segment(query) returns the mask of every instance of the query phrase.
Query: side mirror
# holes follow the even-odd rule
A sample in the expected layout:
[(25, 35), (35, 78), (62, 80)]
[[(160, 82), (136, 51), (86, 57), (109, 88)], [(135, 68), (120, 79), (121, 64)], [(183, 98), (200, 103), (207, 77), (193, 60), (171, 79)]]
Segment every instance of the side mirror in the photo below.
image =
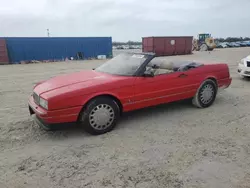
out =
[(146, 70), (143, 75), (145, 77), (154, 77), (154, 72), (151, 70)]

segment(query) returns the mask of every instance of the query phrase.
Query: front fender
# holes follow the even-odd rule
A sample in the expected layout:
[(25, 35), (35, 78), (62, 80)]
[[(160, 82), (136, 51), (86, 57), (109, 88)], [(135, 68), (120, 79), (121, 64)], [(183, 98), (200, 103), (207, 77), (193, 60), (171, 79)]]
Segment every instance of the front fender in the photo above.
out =
[(118, 95), (112, 92), (108, 91), (107, 92), (103, 92), (93, 93), (89, 95), (88, 96), (83, 98), (81, 102), (81, 105), (84, 106), (90, 101), (95, 98), (97, 97), (104, 96), (109, 96), (113, 98), (114, 98), (119, 101), (122, 106), (122, 102)]

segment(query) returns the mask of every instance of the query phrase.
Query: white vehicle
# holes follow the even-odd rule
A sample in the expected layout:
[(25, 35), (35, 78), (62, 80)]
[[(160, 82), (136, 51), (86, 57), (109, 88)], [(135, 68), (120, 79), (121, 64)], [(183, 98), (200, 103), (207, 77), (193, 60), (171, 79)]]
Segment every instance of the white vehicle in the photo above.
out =
[(243, 77), (250, 77), (250, 55), (248, 56), (247, 57), (242, 59), (239, 64), (238, 67), (238, 73)]

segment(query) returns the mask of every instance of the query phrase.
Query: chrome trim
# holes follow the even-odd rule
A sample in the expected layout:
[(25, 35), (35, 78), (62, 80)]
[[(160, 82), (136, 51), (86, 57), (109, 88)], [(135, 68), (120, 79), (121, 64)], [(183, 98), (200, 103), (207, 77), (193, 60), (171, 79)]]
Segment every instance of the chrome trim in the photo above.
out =
[(76, 116), (80, 115), (78, 114), (70, 114), (66, 115), (54, 116), (45, 117), (47, 118), (45, 119), (50, 119), (54, 118), (63, 117)]
[(220, 79), (217, 81), (229, 80), (232, 78), (230, 77), (226, 78)]
[(167, 95), (153, 98), (146, 99), (138, 101), (132, 101), (129, 103), (124, 103), (124, 107), (126, 105), (136, 104), (137, 103), (145, 102), (153, 100), (165, 98), (169, 97), (183, 94), (192, 92), (196, 92), (196, 90), (191, 90), (187, 92), (184, 92), (176, 94)]
[(202, 90), (201, 94), (200, 99), (203, 104), (207, 104), (211, 102), (214, 96), (215, 91), (213, 86), (210, 84), (205, 85), (203, 88), (202, 86)]
[(97, 130), (104, 130), (111, 126), (115, 118), (115, 114), (114, 110), (110, 105), (106, 104), (99, 104), (90, 112), (89, 117), (89, 123), (91, 126), (93, 128)]

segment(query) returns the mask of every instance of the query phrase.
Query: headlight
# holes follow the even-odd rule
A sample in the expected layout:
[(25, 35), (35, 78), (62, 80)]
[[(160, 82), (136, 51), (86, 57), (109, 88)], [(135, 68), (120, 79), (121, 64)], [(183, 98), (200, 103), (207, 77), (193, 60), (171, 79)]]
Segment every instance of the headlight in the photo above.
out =
[(48, 110), (48, 101), (40, 97), (39, 103), (41, 107), (42, 107)]
[(244, 65), (244, 59), (241, 59), (240, 64), (243, 65)]

